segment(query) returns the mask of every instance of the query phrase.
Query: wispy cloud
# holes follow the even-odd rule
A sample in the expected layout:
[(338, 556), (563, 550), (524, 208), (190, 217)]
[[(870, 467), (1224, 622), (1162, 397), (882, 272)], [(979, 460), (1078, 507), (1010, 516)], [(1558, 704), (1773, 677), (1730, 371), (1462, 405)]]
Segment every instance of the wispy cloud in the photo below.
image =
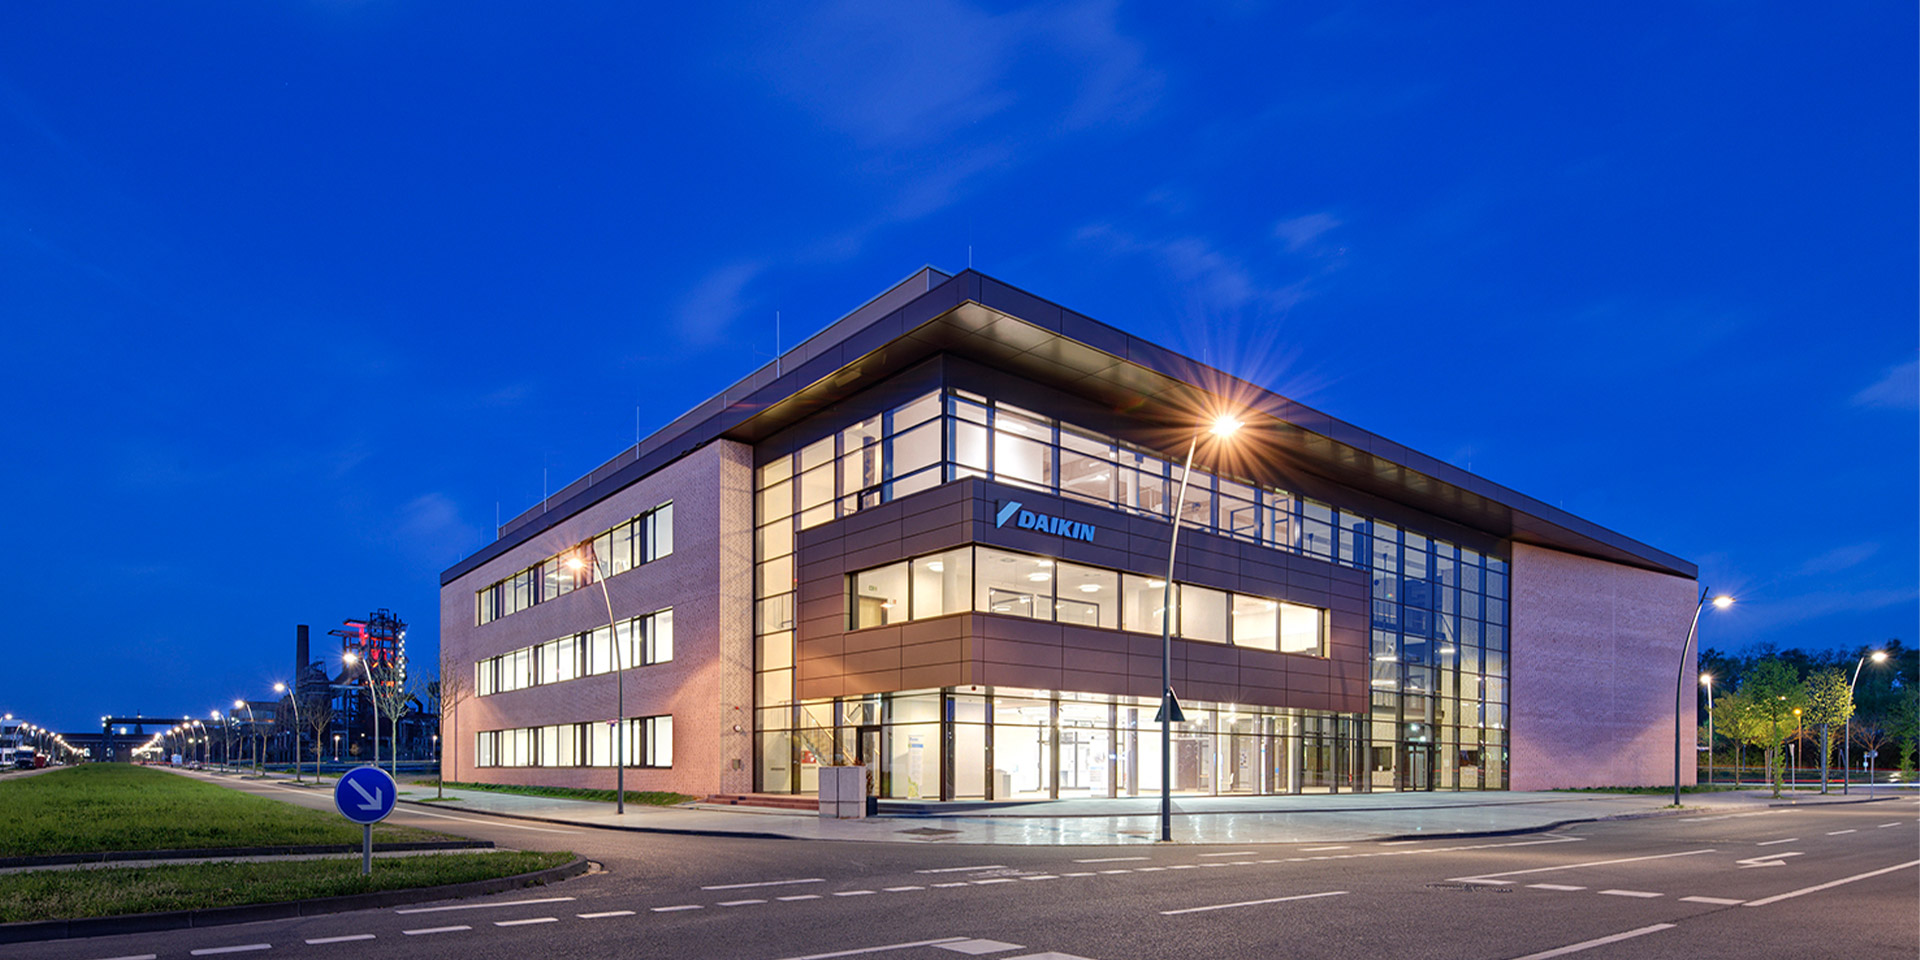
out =
[(1274, 228), (1274, 235), (1282, 241), (1287, 252), (1297, 253), (1316, 248), (1321, 237), (1340, 226), (1342, 222), (1329, 213), (1320, 212), (1280, 221)]
[(1869, 408), (1903, 410), (1920, 409), (1920, 360), (1909, 360), (1889, 369), (1879, 380), (1857, 392), (1851, 400), (1855, 405)]
[(1145, 255), (1179, 288), (1196, 316), (1219, 318), (1226, 316), (1283, 313), (1305, 297), (1305, 280), (1277, 284), (1262, 279), (1244, 260), (1203, 237), (1190, 234), (1155, 239), (1141, 238), (1108, 222), (1084, 226), (1075, 234), (1078, 241), (1102, 244), (1114, 255)]
[(723, 341), (730, 325), (747, 308), (747, 287), (764, 271), (764, 264), (752, 261), (738, 261), (720, 267), (710, 272), (681, 297), (673, 311), (673, 324), (682, 342), (689, 346), (704, 347)]
[(1867, 542), (1835, 548), (1805, 561), (1799, 568), (1798, 573), (1805, 575), (1813, 575), (1833, 573), (1857, 566), (1869, 559), (1877, 553), (1880, 547), (1878, 543)]
[(450, 563), (478, 548), (484, 542), (480, 530), (462, 518), (457, 505), (451, 498), (440, 492), (429, 492), (401, 506), (392, 534), (403, 553), (419, 564), (436, 567)]

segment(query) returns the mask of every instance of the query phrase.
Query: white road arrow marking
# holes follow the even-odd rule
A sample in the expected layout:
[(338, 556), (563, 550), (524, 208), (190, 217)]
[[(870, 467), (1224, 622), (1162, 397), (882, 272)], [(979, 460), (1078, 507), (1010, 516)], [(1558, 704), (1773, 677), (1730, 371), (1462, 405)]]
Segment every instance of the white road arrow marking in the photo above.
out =
[(383, 792), (377, 789), (371, 793), (361, 786), (357, 780), (349, 780), (348, 784), (358, 793), (365, 802), (360, 805), (359, 809), (366, 811), (376, 811), (381, 809), (384, 805), (382, 801)]
[(1784, 858), (1803, 855), (1799, 852), (1787, 852), (1783, 853), (1766, 855), (1737, 861), (1741, 869), (1752, 867), (1767, 867), (1784, 866)]

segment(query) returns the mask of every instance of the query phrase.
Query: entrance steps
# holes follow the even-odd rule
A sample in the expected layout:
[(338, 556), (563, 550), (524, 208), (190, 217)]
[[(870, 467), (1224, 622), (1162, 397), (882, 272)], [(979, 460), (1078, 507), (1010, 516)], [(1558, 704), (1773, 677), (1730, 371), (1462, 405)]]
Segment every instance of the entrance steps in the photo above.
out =
[(756, 807), (817, 812), (819, 807), (817, 797), (782, 794), (715, 794), (705, 797), (700, 803), (724, 806), (735, 806)]

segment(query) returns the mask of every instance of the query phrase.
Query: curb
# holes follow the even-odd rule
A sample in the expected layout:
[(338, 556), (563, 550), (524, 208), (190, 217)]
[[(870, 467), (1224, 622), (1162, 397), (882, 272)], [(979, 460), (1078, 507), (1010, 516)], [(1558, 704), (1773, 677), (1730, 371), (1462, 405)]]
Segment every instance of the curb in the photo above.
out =
[[(294, 845), (137, 851), (112, 851), (72, 854), (56, 854), (0, 858), (0, 869), (107, 862), (235, 857), (357, 853), (362, 850), (358, 844)], [(495, 845), (493, 841), (457, 840), (377, 843), (374, 852), (396, 852), (469, 849), (492, 849)]]
[[(584, 828), (667, 835), (722, 838), (733, 837), (772, 840), (792, 841), (800, 839), (786, 835), (765, 832), (655, 827), (595, 823), (568, 819), (508, 813), (470, 808), (460, 808), (461, 812), (491, 817)], [(397, 803), (445, 809), (440, 803), (401, 799)]]
[(457, 899), (561, 882), (588, 872), (588, 860), (580, 858), (561, 866), (513, 876), (454, 884), (291, 901), (105, 917), (0, 924), (0, 944), (131, 934), (305, 917), (445, 899)]

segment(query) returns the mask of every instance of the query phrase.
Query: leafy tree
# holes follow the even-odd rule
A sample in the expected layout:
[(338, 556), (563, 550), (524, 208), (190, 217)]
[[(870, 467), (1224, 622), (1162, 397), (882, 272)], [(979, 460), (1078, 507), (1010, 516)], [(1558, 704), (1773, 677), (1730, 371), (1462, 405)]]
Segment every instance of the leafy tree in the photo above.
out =
[(1848, 678), (1842, 670), (1835, 668), (1825, 668), (1807, 678), (1805, 684), (1805, 718), (1808, 724), (1818, 724), (1821, 741), (1822, 794), (1829, 792), (1829, 766), (1833, 745), (1832, 726), (1846, 722), (1853, 715), (1854, 707)]
[(1784, 741), (1795, 732), (1794, 709), (1804, 707), (1804, 688), (1798, 672), (1785, 661), (1771, 657), (1755, 665), (1742, 684), (1741, 692), (1751, 698), (1752, 710), (1763, 723), (1764, 737), (1763, 744), (1767, 748), (1773, 773), (1772, 779), (1774, 796), (1779, 797), (1782, 787), (1783, 770), (1779, 754)]
[(1718, 696), (1716, 704), (1715, 715), (1716, 733), (1733, 741), (1736, 747), (1736, 770), (1744, 769), (1744, 751), (1747, 746), (1764, 748), (1768, 746), (1769, 726), (1767, 716), (1757, 708), (1753, 697), (1743, 692), (1735, 691)]

